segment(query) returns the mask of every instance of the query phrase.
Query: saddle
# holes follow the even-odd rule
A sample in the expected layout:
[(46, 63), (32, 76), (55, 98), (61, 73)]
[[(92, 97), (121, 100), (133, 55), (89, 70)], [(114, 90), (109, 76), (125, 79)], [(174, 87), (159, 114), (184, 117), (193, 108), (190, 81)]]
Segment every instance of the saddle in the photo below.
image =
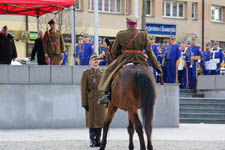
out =
[(112, 80), (111, 88), (112, 88), (118, 79), (119, 76), (121, 71), (126, 67), (128, 66), (135, 65), (134, 63), (128, 63), (124, 65), (113, 75)]

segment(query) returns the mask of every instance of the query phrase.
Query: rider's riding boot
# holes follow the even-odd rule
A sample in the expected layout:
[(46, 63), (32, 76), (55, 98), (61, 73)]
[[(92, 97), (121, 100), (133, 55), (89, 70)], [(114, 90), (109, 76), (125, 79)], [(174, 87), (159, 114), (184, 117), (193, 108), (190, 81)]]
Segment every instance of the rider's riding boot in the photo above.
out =
[(111, 100), (111, 92), (109, 91), (105, 91), (104, 95), (99, 99), (98, 103), (101, 104), (108, 104)]

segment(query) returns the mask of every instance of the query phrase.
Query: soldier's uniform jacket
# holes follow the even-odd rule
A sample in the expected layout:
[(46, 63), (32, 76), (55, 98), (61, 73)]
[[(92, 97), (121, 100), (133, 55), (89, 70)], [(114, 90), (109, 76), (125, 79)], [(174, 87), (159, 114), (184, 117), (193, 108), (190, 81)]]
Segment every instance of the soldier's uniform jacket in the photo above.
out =
[(50, 56), (51, 55), (61, 55), (59, 54), (64, 53), (64, 41), (62, 35), (59, 31), (52, 32), (50, 29), (49, 32), (46, 32), (43, 40), (44, 53), (46, 53)]
[(98, 102), (99, 98), (104, 94), (98, 90), (98, 87), (100, 79), (104, 71), (103, 69), (99, 68), (96, 70), (95, 71), (94, 67), (83, 72), (81, 82), (81, 93), (82, 103), (82, 107), (88, 106), (90, 111), (86, 112), (86, 126), (89, 128), (102, 128), (104, 124), (105, 119), (106, 109), (104, 105), (102, 105), (98, 104)]
[[(99, 86), (99, 90), (103, 91), (108, 90), (111, 79), (114, 74), (124, 65), (128, 63), (141, 64), (148, 66), (147, 62), (145, 58), (144, 54), (124, 53), (121, 51), (125, 50), (128, 44), (131, 40), (136, 34), (139, 30), (137, 29), (126, 29), (128, 30), (121, 31), (117, 34), (115, 43), (113, 44), (112, 51), (113, 59), (115, 59), (108, 67), (104, 73), (100, 82)], [(160, 68), (160, 65), (155, 56), (151, 48), (151, 44), (150, 44), (147, 32), (141, 30), (134, 41), (130, 45), (127, 49), (130, 50), (145, 50), (146, 53), (151, 63), (154, 68)]]

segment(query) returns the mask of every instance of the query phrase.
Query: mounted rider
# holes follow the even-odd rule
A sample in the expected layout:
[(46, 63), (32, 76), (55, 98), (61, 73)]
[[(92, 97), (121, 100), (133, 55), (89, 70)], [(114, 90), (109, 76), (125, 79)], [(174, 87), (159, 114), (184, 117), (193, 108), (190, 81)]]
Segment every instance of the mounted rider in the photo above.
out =
[(150, 42), (148, 36), (147, 32), (144, 30), (138, 30), (137, 27), (138, 18), (137, 18), (133, 16), (130, 16), (126, 18), (127, 24), (127, 30), (120, 31), (117, 35), (111, 51), (112, 55), (114, 61), (109, 65), (103, 74), (103, 75), (100, 81), (98, 88), (101, 91), (105, 91), (105, 93), (103, 97), (99, 100), (99, 103), (102, 104), (109, 103), (111, 99), (111, 87), (112, 77), (125, 65), (129, 63), (137, 64), (141, 64), (147, 66), (148, 66), (146, 59), (146, 58), (143, 53), (144, 49), (153, 67), (160, 74), (162, 73), (159, 62), (157, 60), (152, 50)]

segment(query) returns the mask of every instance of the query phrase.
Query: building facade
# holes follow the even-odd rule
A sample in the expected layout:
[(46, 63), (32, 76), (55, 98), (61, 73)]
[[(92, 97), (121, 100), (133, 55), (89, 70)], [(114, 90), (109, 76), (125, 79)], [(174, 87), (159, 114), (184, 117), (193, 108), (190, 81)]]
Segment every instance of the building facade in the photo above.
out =
[[(221, 47), (225, 48), (225, 0), (216, 1), (218, 0), (147, 0), (146, 13), (146, 29), (148, 33), (156, 36), (157, 42), (162, 42), (163, 38), (167, 38), (171, 35), (176, 35), (178, 41), (185, 39), (191, 39), (192, 34), (198, 37), (199, 45), (202, 45), (202, 42), (212, 42), (216, 40), (220, 41)], [(140, 18), (142, 15), (142, 0), (138, 0), (138, 3), (133, 3), (137, 0), (99, 0), (99, 37), (107, 37), (114, 38), (119, 30), (126, 29), (126, 16), (129, 15), (134, 14), (136, 9)], [(31, 49), (33, 42), (32, 37), (36, 36), (35, 32), (37, 31), (36, 18), (29, 17), (29, 27), (28, 32), (26, 26), (26, 20), (24, 16), (0, 16), (0, 26), (8, 25), (9, 29), (15, 36), (19, 57), (24, 57), (29, 54), (26, 49)], [(76, 34), (81, 35), (88, 32), (90, 35), (94, 35), (94, 0), (76, 0)], [(68, 12), (64, 14), (63, 18), (70, 18), (71, 13)], [(67, 29), (65, 38), (70, 37), (67, 35), (72, 33)], [(69, 27), (71, 23), (63, 24), (63, 28)], [(70, 39), (66, 47), (70, 50)], [(140, 20), (138, 25), (141, 29), (141, 19)]]

